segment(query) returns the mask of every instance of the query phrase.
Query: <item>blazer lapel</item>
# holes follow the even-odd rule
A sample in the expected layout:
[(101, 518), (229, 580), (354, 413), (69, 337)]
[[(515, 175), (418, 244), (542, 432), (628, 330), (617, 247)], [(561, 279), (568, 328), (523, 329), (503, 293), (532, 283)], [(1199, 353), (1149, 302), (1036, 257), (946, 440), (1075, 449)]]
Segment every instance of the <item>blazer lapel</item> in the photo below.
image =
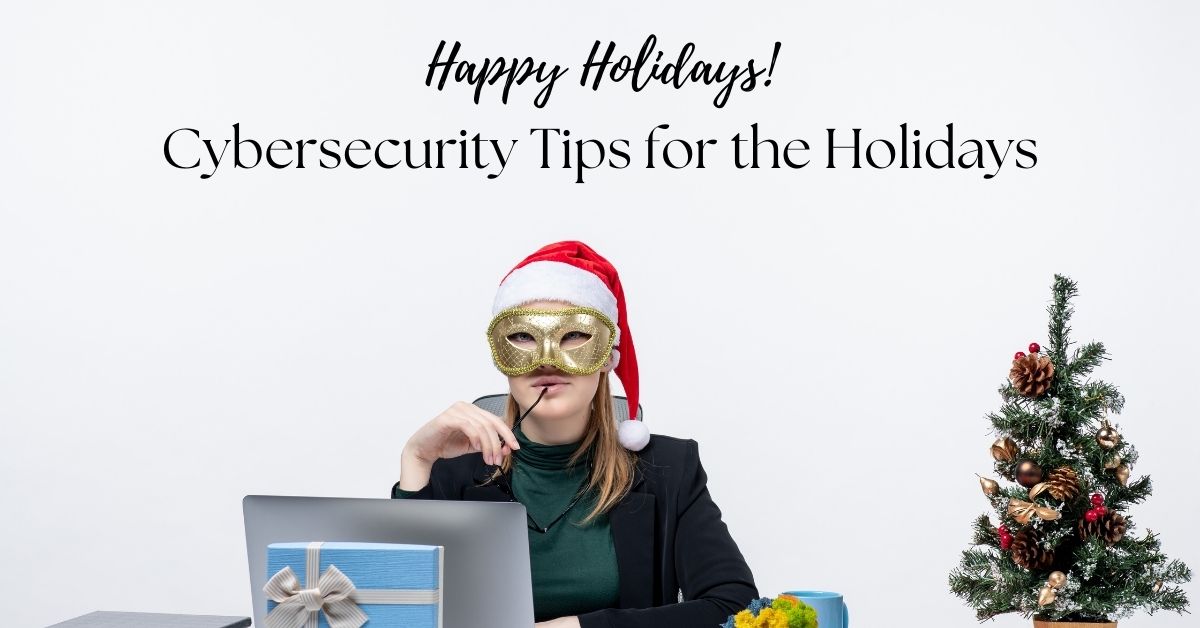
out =
[(635, 479), (630, 491), (609, 513), (609, 517), (619, 569), (619, 598), (620, 608), (644, 608), (653, 606), (654, 576), (654, 518), (656, 507), (655, 496), (651, 493), (637, 492), (644, 479), (639, 463), (635, 468)]

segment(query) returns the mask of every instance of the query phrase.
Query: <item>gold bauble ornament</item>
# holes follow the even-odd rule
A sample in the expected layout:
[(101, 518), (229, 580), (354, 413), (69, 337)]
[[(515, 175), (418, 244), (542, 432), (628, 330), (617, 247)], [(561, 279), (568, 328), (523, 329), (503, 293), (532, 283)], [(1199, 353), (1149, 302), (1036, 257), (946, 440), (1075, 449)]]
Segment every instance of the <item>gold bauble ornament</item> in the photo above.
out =
[(1049, 575), (1047, 584), (1055, 589), (1062, 587), (1067, 582), (1067, 575), (1060, 571), (1054, 571)]
[(1105, 421), (1102, 427), (1096, 434), (1096, 441), (1102, 448), (1111, 450), (1115, 448), (1120, 444), (1121, 438), (1120, 434)]
[(1038, 600), (1039, 606), (1046, 606), (1054, 602), (1056, 598), (1055, 591), (1063, 586), (1067, 580), (1066, 574), (1060, 571), (1055, 571), (1050, 574), (1046, 583), (1039, 594)]
[(1107, 470), (1113, 470), (1117, 468), (1122, 465), (1122, 459), (1120, 455), (1114, 456), (1105, 462), (1104, 467)]
[(1000, 490), (999, 484), (995, 481), (989, 478), (978, 476), (983, 493), (988, 496), (994, 496), (998, 494)]
[(1048, 585), (1045, 585), (1041, 590), (1038, 597), (1038, 602), (1040, 606), (1046, 606), (1053, 603), (1056, 598), (1055, 590)]
[(998, 461), (1009, 461), (1015, 458), (1018, 452), (1016, 443), (1010, 437), (1004, 437), (995, 441), (991, 447), (991, 454), (994, 459)]
[(1158, 594), (1161, 590), (1164, 584), (1161, 579), (1157, 579), (1154, 584), (1152, 588), (1153, 593)]
[(1115, 477), (1122, 486), (1127, 486), (1128, 480), (1130, 476), (1130, 470), (1128, 466), (1121, 464), (1115, 470)]

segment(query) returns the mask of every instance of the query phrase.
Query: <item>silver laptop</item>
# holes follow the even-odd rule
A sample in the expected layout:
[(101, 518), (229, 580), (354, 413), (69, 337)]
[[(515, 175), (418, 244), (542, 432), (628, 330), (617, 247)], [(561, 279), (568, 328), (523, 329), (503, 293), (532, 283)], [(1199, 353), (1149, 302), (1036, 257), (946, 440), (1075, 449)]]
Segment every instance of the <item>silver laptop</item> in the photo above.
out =
[(530, 628), (534, 622), (526, 508), (519, 503), (404, 499), (332, 498), (248, 495), (244, 498), (243, 505), (255, 627), (265, 625), (267, 601), (263, 588), (268, 578), (266, 562), (267, 546), (272, 543), (326, 541), (405, 543), (443, 546), (443, 628)]

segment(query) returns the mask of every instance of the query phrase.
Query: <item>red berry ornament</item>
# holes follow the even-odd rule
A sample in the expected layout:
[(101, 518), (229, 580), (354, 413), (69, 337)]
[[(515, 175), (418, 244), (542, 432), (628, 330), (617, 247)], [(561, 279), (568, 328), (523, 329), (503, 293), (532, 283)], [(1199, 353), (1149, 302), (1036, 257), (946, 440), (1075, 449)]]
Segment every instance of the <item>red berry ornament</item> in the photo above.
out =
[(1098, 493), (1096, 494), (1092, 494), (1090, 499), (1093, 506), (1102, 506), (1104, 503), (1104, 496)]
[(1107, 511), (1106, 507), (1102, 505), (1097, 505), (1093, 510), (1097, 515), (1098, 518), (1103, 516), (1107, 514)]
[(1086, 521), (1090, 523), (1094, 522), (1098, 520), (1100, 516), (1098, 512), (1094, 509), (1086, 512), (1084, 516)]
[(1019, 360), (1027, 355), (1023, 352), (1019, 351), (1014, 354), (1013, 360)]
[(1030, 353), (1040, 353), (1040, 345), (1035, 342), (1029, 344), (1028, 349)]
[(1013, 542), (1013, 538), (1006, 525), (1000, 525), (997, 530), (1001, 549), (1008, 550)]

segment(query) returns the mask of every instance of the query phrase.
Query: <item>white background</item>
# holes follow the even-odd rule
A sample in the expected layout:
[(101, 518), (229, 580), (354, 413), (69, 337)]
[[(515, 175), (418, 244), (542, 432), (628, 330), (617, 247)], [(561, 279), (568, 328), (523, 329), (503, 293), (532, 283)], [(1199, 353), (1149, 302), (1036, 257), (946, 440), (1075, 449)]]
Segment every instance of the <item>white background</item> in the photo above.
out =
[[(1198, 298), (1194, 172), (1197, 8), (1191, 3), (968, 3), (947, 1), (713, 6), (691, 2), (667, 6), (456, 3), (439, 9), (402, 4), (32, 3), (8, 7), (0, 24), (0, 195), (0, 490), (5, 626), (40, 626), (97, 609), (250, 614), (240, 498), (249, 493), (386, 497), (408, 435), (452, 402), (505, 389), (482, 340), (495, 284), (525, 254), (552, 240), (583, 238), (618, 266), (627, 292), (648, 422), (654, 432), (698, 439), (714, 496), (767, 596), (798, 587), (844, 591), (858, 625), (974, 626), (973, 612), (948, 592), (946, 580), (985, 505), (974, 474), (990, 470), (988, 422), (1013, 352), (1043, 340), (1053, 272), (1079, 281), (1075, 339), (1105, 341), (1114, 358), (1100, 372), (1129, 398), (1119, 429), (1143, 454), (1135, 472), (1152, 474), (1156, 492), (1132, 517), (1162, 534), (1166, 553), (1200, 568), (1196, 505)], [(457, 138), (458, 129), (521, 142), (503, 176), (493, 181), (474, 171), (220, 169), (210, 181), (164, 163), (161, 143), (175, 128), (192, 127), (221, 142), (236, 121), (254, 138)], [(767, 136), (820, 143), (829, 126), (896, 141), (902, 121), (932, 139), (952, 121), (959, 139), (1037, 139), (1038, 166), (1027, 171), (1006, 166), (993, 181), (963, 170), (734, 170), (726, 141), (754, 121)], [(784, 42), (772, 85), (713, 108), (711, 88), (580, 90), (575, 73), (596, 38), (632, 55), (652, 31), (668, 55), (694, 40), (698, 59), (767, 60), (774, 40)], [(579, 137), (639, 140), (656, 124), (671, 123), (671, 137), (723, 141), (706, 170), (596, 170), (579, 186), (570, 171), (538, 169), (528, 128), (560, 125)], [(474, 106), (466, 86), (438, 92), (423, 85), (425, 65), (442, 38), (462, 41), (467, 57), (528, 55), (573, 67), (544, 110), (530, 105), (536, 88), (518, 88), (507, 107), (493, 88)], [(1168, 614), (1129, 619), (1123, 625), (1181, 627), (1195, 619)], [(1028, 620), (1006, 615), (997, 626), (1027, 626)]]

